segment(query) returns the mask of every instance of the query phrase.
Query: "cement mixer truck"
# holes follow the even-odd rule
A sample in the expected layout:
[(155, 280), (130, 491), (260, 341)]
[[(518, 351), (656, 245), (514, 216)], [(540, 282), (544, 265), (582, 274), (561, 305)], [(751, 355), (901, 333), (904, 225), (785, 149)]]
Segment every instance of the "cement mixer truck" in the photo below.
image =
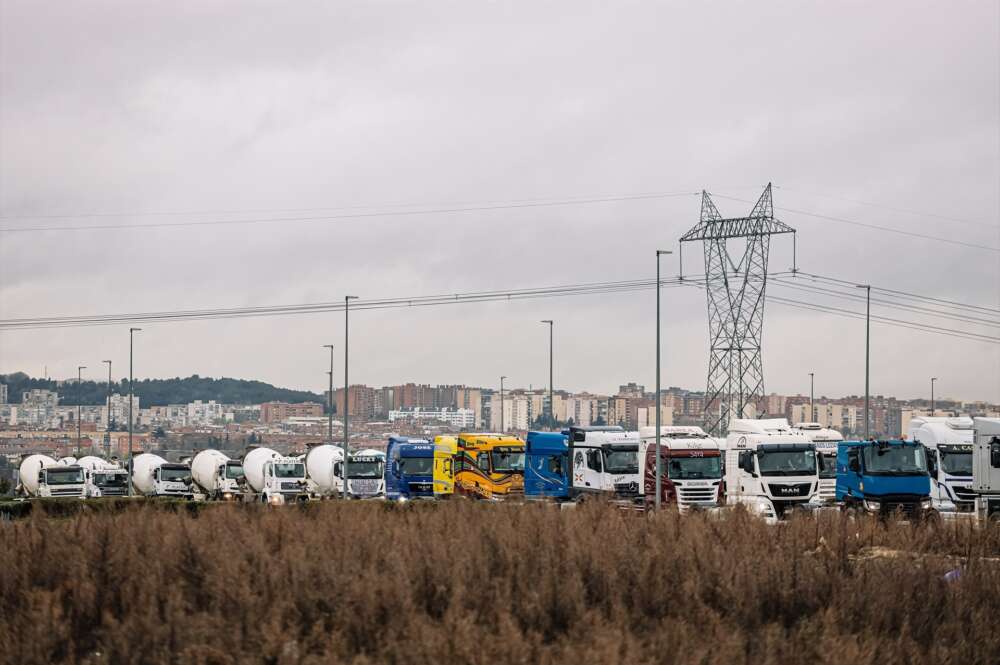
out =
[(96, 456), (88, 455), (79, 459), (78, 464), (84, 469), (86, 485), (86, 497), (91, 498), (122, 496), (127, 495), (127, 471), (116, 463), (108, 461)]
[(132, 485), (136, 494), (152, 497), (159, 496), (169, 496), (189, 499), (193, 497), (191, 470), (187, 464), (171, 463), (159, 456), (151, 453), (142, 453), (132, 459)]
[(241, 493), (240, 482), (244, 475), (242, 464), (239, 460), (234, 460), (218, 450), (208, 449), (199, 452), (191, 459), (191, 474), (196, 500), (235, 500), (239, 498)]
[(47, 498), (52, 497), (85, 498), (85, 484), (84, 469), (77, 465), (61, 464), (47, 455), (35, 454), (27, 457), (21, 462), (19, 469), (20, 486), (19, 493), (30, 498)]
[(344, 453), (341, 447), (329, 444), (324, 444), (311, 447), (303, 458), (306, 472), (306, 488), (310, 497), (318, 499), (337, 497), (343, 493), (343, 467)]
[(308, 500), (305, 463), (298, 458), (283, 456), (270, 448), (256, 448), (247, 453), (243, 459), (244, 480), (249, 491), (244, 497), (272, 505)]

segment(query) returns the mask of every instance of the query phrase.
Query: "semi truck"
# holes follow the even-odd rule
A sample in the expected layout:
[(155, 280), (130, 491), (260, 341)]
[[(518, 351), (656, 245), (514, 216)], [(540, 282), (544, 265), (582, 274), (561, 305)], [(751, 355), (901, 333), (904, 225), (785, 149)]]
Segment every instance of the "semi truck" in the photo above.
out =
[(246, 491), (243, 498), (271, 505), (277, 505), (308, 500), (308, 496), (305, 463), (298, 458), (284, 456), (269, 448), (263, 447), (251, 450), (244, 455), (242, 462)]
[(584, 428), (570, 428), (561, 432), (529, 432), (525, 446), (524, 483), (525, 498), (533, 500), (546, 498), (561, 501), (574, 501), (589, 496), (603, 496), (626, 501), (632, 504), (639, 502), (638, 481), (639, 472), (638, 453), (638, 432), (627, 433), (620, 428), (602, 431)]
[(482, 433), (460, 433), (456, 438), (457, 452), (454, 458), (454, 475), (455, 491), (475, 498), (492, 499), (500, 499), (514, 495), (523, 495), (524, 487), (524, 442), (517, 438), (502, 434)]
[(826, 428), (819, 423), (804, 423), (795, 424), (794, 429), (808, 437), (816, 445), (816, 453), (819, 470), (819, 478), (818, 501), (827, 504), (833, 504), (836, 500), (837, 458), (839, 442), (844, 440), (842, 435), (837, 430)]
[[(688, 426), (661, 426), (660, 432), (661, 482), (661, 506), (675, 506), (681, 513), (696, 509), (710, 509), (719, 506), (720, 502), (723, 472), (722, 465), (722, 454), (717, 440), (707, 435), (700, 427)], [(656, 488), (656, 427), (642, 427), (640, 431), (639, 460), (643, 470), (643, 502), (646, 508), (655, 506)]]
[(973, 488), (976, 493), (976, 511), (981, 518), (1000, 522), (1000, 418), (974, 418), (975, 438), (973, 456)]
[(445, 435), (435, 436), (434, 443), (433, 482), (435, 498), (448, 498), (454, 495), (455, 490), (454, 465), (458, 450), (456, 437)]
[(946, 513), (961, 512), (972, 512), (975, 508), (976, 494), (973, 489), (973, 420), (968, 417), (941, 417), (919, 416), (911, 419), (908, 429), (908, 438), (923, 445), (926, 450), (927, 469), (930, 476), (931, 492), (935, 510)]
[(393, 436), (388, 439), (384, 469), (384, 480), (386, 499), (404, 501), (415, 499), (434, 499), (433, 482), (434, 446), (429, 440), (398, 436)]
[(48, 455), (33, 454), (23, 459), (19, 467), (19, 493), (28, 498), (50, 498), (54, 497), (71, 498), (85, 498), (86, 492), (85, 470), (78, 465), (61, 464)]
[(81, 457), (77, 462), (84, 470), (86, 486), (85, 497), (92, 498), (124, 496), (128, 494), (128, 472), (118, 464), (93, 455)]
[(741, 505), (770, 522), (783, 518), (791, 509), (807, 506), (817, 491), (819, 481), (815, 445), (806, 435), (792, 430), (785, 418), (772, 419), (733, 419), (730, 424), (726, 444), (725, 475), (726, 505)]
[(884, 516), (900, 511), (911, 518), (927, 517), (933, 509), (930, 480), (927, 471), (925, 447), (914, 441), (892, 440), (881, 441), (870, 440), (866, 441), (843, 441), (838, 444), (836, 494), (836, 501), (846, 510), (863, 511)]
[(343, 468), (344, 452), (342, 447), (330, 444), (322, 444), (310, 448), (302, 458), (306, 472), (306, 486), (310, 497), (318, 499), (337, 497), (343, 495)]
[(385, 456), (383, 452), (372, 449), (365, 449), (351, 454), (349, 458), (348, 475), (348, 494), (350, 498), (365, 499), (385, 497), (384, 469), (385, 463)]
[(244, 477), (242, 463), (238, 460), (234, 460), (218, 450), (206, 449), (195, 454), (191, 461), (191, 474), (197, 499), (210, 500), (239, 500), (241, 493), (240, 480)]
[(140, 495), (149, 497), (168, 496), (191, 499), (193, 495), (191, 472), (190, 466), (182, 463), (171, 463), (158, 455), (150, 453), (142, 453), (131, 459), (132, 479), (132, 484), (134, 492)]

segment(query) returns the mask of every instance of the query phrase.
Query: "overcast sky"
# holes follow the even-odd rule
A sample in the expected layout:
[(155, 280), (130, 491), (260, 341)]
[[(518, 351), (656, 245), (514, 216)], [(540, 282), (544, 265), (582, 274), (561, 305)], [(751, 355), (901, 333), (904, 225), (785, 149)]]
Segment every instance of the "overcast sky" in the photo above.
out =
[[(346, 211), (292, 212), (297, 209), (408, 210), (425, 205), (709, 191), (726, 217), (748, 213), (758, 192), (772, 180), (776, 206), (1000, 248), (1000, 5), (996, 1), (815, 3), (347, 2), (0, 2), (0, 226), (10, 228), (331, 215)], [(699, 199), (689, 196), (535, 208), (228, 226), (0, 233), (0, 319), (331, 301), (348, 294), (376, 298), (653, 277), (655, 247), (671, 248), (698, 221)], [(503, 373), (514, 386), (545, 385), (548, 373), (547, 318), (556, 320), (555, 387), (608, 393), (629, 380), (654, 385), (654, 293), (644, 292), (374, 312), (351, 316), (351, 381), (376, 385), (410, 381), (494, 386)], [(326, 385), (327, 342), (337, 345), (337, 383), (342, 382), (343, 315), (147, 324), (136, 339), (136, 376), (234, 376), (319, 391)], [(780, 210), (776, 216), (798, 229), (798, 265), (807, 272), (1000, 309), (1000, 253), (895, 234)], [(765, 314), (764, 363), (766, 392), (807, 393), (810, 371), (822, 396), (864, 393), (864, 322), (769, 303)], [(872, 391), (902, 397), (926, 396), (931, 375), (938, 377), (938, 395), (1000, 401), (1000, 345), (873, 325)], [(103, 377), (102, 359), (113, 359), (116, 377), (127, 375), (128, 325), (0, 332), (0, 371), (67, 377), (86, 364), (85, 376)], [(708, 352), (705, 293), (694, 289), (666, 289), (664, 297), (664, 384), (704, 389)], [(999, 335), (998, 329), (874, 307), (877, 314)], [(771, 271), (791, 267), (791, 241), (780, 236), (772, 246)], [(701, 272), (700, 247), (686, 247), (685, 272)], [(809, 300), (814, 296), (773, 285), (768, 294)], [(664, 275), (677, 274), (676, 256), (664, 259)], [(827, 304), (861, 311), (863, 304), (822, 300)]]

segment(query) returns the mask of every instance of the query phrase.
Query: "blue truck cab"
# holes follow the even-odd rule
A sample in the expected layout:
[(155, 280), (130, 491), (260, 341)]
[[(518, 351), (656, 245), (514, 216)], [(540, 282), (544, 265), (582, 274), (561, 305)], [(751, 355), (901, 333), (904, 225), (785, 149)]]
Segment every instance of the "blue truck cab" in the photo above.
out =
[(433, 480), (434, 444), (427, 440), (399, 436), (389, 437), (386, 453), (387, 462), (384, 471), (386, 498), (390, 500), (434, 499)]
[(844, 509), (859, 509), (873, 514), (886, 515), (900, 510), (910, 517), (921, 517), (931, 512), (930, 479), (927, 472), (926, 452), (923, 446), (913, 441), (890, 440), (886, 441), (843, 441), (838, 444), (837, 457), (836, 500)]
[(527, 435), (525, 447), (526, 454), (524, 476), (524, 486), (525, 498), (529, 500), (548, 498), (560, 500), (569, 498), (569, 468), (567, 433), (530, 431)]

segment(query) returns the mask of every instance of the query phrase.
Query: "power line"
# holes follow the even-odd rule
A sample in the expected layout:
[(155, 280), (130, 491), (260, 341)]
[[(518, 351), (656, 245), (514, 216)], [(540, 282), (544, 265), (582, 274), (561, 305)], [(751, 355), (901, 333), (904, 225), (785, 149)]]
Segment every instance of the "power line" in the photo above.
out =
[(106, 224), (74, 225), (31, 227), (0, 227), (0, 233), (23, 233), (49, 231), (128, 230), (255, 224), (294, 223), (310, 223), (354, 219), (476, 212), (511, 209), (538, 208), (659, 199), (696, 195), (696, 192), (669, 192), (647, 194), (543, 201), (513, 202), (455, 207), (426, 208), (417, 210), (403, 210), (364, 212), (302, 217), (268, 217), (249, 219), (222, 219), (198, 221), (153, 222), (142, 224)]
[[(971, 243), (945, 238), (912, 232), (894, 228), (852, 220), (844, 218), (805, 211), (791, 208), (775, 206), (776, 210), (822, 219), (830, 221), (878, 230), (927, 240), (931, 240), (974, 249), (1000, 253), (1000, 247), (996, 247)], [(746, 199), (718, 194), (713, 194), (715, 197), (747, 203), (754, 203)]]

